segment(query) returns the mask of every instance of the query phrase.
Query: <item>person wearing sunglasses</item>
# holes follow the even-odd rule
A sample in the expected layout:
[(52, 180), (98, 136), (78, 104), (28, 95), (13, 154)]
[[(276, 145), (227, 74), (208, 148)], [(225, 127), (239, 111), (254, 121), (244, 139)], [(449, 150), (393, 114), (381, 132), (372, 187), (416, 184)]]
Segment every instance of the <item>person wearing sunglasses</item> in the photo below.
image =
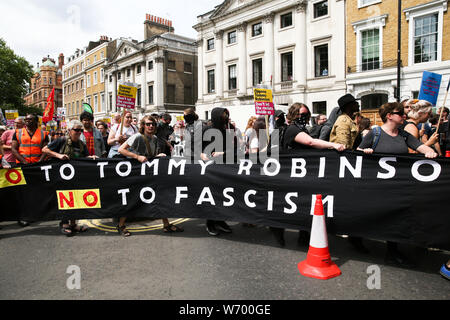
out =
[[(438, 156), (436, 152), (428, 146), (424, 144), (411, 134), (401, 128), (406, 118), (403, 106), (399, 103), (393, 102), (382, 105), (379, 110), (379, 114), (383, 122), (383, 126), (372, 129), (364, 138), (357, 150), (362, 151), (366, 154), (378, 153), (395, 154), (408, 154), (408, 148), (425, 155), (426, 158), (435, 158)], [(397, 243), (387, 241), (387, 250), (385, 258), (385, 262), (391, 265), (403, 267), (414, 267), (415, 263), (401, 253), (397, 247)]]
[[(96, 156), (90, 156), (86, 144), (79, 138), (83, 132), (83, 124), (77, 120), (73, 120), (69, 122), (68, 127), (69, 132), (67, 136), (61, 136), (59, 137), (43, 148), (43, 153), (51, 157), (64, 161), (81, 158), (87, 158), (96, 159)], [(61, 233), (69, 237), (74, 235), (75, 233), (79, 233), (87, 231), (86, 227), (77, 225), (75, 220), (62, 220), (60, 224)]]
[[(165, 157), (166, 141), (163, 139), (156, 136), (157, 126), (157, 120), (151, 116), (145, 116), (140, 122), (139, 132), (133, 135), (119, 147), (118, 152), (122, 155), (129, 158), (135, 159), (142, 163), (146, 163), (149, 159), (157, 157)], [(184, 231), (183, 229), (175, 225), (170, 224), (167, 218), (162, 219), (164, 225), (163, 230), (167, 233)], [(131, 233), (127, 230), (125, 225), (126, 217), (121, 217), (117, 227), (118, 233), (125, 237), (131, 236)]]

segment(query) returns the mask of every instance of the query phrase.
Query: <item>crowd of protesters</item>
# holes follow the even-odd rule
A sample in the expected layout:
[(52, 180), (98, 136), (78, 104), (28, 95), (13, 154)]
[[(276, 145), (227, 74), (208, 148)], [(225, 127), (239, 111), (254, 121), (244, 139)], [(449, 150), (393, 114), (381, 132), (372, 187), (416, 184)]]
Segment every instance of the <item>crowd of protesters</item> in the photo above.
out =
[[(44, 161), (49, 158), (64, 160), (88, 157), (92, 159), (103, 158), (133, 158), (143, 163), (154, 157), (181, 156), (219, 163), (231, 160), (235, 162), (240, 150), (246, 157), (277, 146), (284, 152), (299, 151), (307, 149), (333, 149), (339, 152), (346, 150), (360, 151), (366, 154), (377, 153), (400, 154), (419, 153), (428, 158), (444, 157), (450, 153), (449, 108), (440, 108), (433, 114), (431, 104), (423, 100), (411, 99), (383, 104), (378, 111), (383, 124), (378, 126), (360, 113), (360, 103), (349, 93), (338, 99), (338, 107), (334, 108), (328, 117), (320, 115), (313, 119), (310, 109), (304, 103), (294, 103), (286, 114), (277, 109), (270, 125), (265, 117), (250, 117), (242, 134), (231, 119), (228, 109), (217, 107), (212, 110), (209, 122), (201, 122), (193, 107), (184, 110), (184, 121), (177, 121), (174, 127), (170, 126), (172, 119), (170, 114), (154, 114), (145, 116), (139, 120), (133, 117), (131, 112), (126, 112), (122, 121), (120, 114), (116, 116), (110, 129), (106, 123), (99, 121), (94, 124), (94, 115), (85, 111), (80, 116), (80, 121), (70, 120), (66, 132), (58, 129), (50, 134), (38, 127), (38, 117), (31, 114), (15, 120), (14, 129), (4, 130), (1, 136), (0, 150), (3, 168), (9, 168), (18, 165)], [(397, 244), (387, 241), (386, 263), (410, 267), (414, 264), (398, 250)], [(206, 220), (206, 231), (216, 237), (220, 232), (231, 233), (233, 229), (224, 221)], [(60, 223), (61, 232), (67, 236), (86, 231), (85, 226), (78, 226), (75, 220), (65, 220)], [(211, 150), (210, 144), (214, 142), (204, 138), (212, 128), (222, 134), (222, 146)], [(358, 252), (368, 253), (362, 238), (349, 236), (349, 241)], [(270, 227), (279, 246), (285, 246), (284, 229)], [(182, 232), (183, 228), (169, 223), (169, 219), (163, 218), (163, 232)], [(124, 236), (131, 236), (125, 224), (127, 218), (123, 217), (118, 220), (117, 231)], [(303, 245), (309, 243), (309, 232), (299, 231), (298, 244)], [(441, 268), (441, 273), (448, 278), (450, 273), (450, 261)], [(269, 132), (278, 128), (279, 141), (271, 141)], [(24, 227), (28, 222), (18, 221)]]

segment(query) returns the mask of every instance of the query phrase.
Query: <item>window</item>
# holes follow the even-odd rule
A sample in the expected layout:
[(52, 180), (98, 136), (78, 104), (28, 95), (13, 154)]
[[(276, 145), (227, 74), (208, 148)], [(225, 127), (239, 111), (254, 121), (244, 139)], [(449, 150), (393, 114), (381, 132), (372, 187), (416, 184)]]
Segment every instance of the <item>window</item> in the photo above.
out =
[(230, 32), (227, 35), (228, 40), (228, 44), (232, 44), (237, 42), (237, 38), (236, 37), (237, 35), (235, 30)]
[(280, 28), (284, 28), (292, 25), (293, 23), (292, 16), (292, 12), (280, 16)]
[(192, 72), (192, 64), (189, 62), (184, 62), (184, 71), (190, 73)]
[(237, 89), (237, 78), (236, 65), (230, 65), (228, 68), (228, 76), (229, 90), (233, 90)]
[(105, 74), (104, 73), (104, 69), (101, 69), (100, 72), (100, 82), (103, 83), (104, 83)]
[(384, 104), (388, 102), (388, 95), (386, 94), (368, 94), (370, 95), (366, 95), (361, 98), (361, 110), (373, 109), (377, 109), (381, 107)]
[(315, 77), (317, 77), (328, 76), (329, 72), (328, 59), (328, 44), (324, 44), (326, 45), (321, 45), (317, 46), (314, 48), (315, 60)]
[(100, 110), (98, 108), (98, 97), (96, 94), (94, 97), (94, 110), (97, 110), (99, 112)]
[(215, 91), (215, 70), (210, 70), (206, 73), (208, 73), (208, 78), (207, 76), (208, 82), (208, 93), (214, 93)]
[(118, 72), (118, 80), (121, 80), (121, 72)]
[(192, 87), (186, 86), (184, 88), (184, 104), (191, 104), (193, 103), (192, 94)]
[(253, 81), (253, 85), (254, 87), (262, 83), (262, 60), (261, 58), (252, 61), (252, 67)]
[(380, 68), (380, 56), (379, 43), (380, 39), (379, 34), (379, 29), (370, 29), (372, 30), (361, 31), (361, 57), (362, 71), (373, 70)]
[(77, 80), (75, 87), (75, 90), (78, 91), (79, 89), (79, 84)]
[(149, 104), (153, 105), (151, 104), (154, 104), (153, 86), (154, 85), (149, 85), (151, 86), (148, 86), (149, 103)]
[(137, 97), (137, 106), (141, 106), (141, 101), (142, 103), (141, 98), (141, 88), (138, 88), (137, 91), (137, 95), (136, 93)]
[(72, 83), (71, 92), (74, 92), (74, 83)]
[(214, 48), (214, 38), (210, 38), (212, 39), (208, 39), (207, 42), (207, 50), (213, 50)]
[(111, 93), (109, 96), (109, 110), (112, 110), (113, 97)]
[(43, 83), (46, 84), (47, 84), (47, 80), (45, 76), (43, 79)]
[(174, 60), (168, 60), (168, 69), (175, 70), (176, 70), (176, 65)]
[(314, 6), (314, 18), (317, 18), (328, 15), (328, 1), (320, 1), (322, 2), (315, 3)]
[(87, 87), (89, 88), (91, 85), (91, 79), (89, 73), (87, 76)]
[(78, 73), (78, 65), (76, 65), (76, 70), (75, 68), (76, 71), (74, 72)]
[(292, 81), (293, 77), (293, 56), (292, 52), (288, 52), (281, 55), (281, 81), (283, 82), (288, 81)]
[(148, 70), (153, 70), (153, 61), (149, 61), (148, 64)]
[(104, 52), (102, 50), (101, 55), (101, 59), (105, 58), (104, 57)]
[(414, 19), (414, 63), (428, 62), (437, 60), (438, 44), (438, 13), (430, 15), (419, 17)]
[(137, 68), (137, 74), (140, 74), (141, 72), (141, 65), (138, 65)]
[(327, 114), (327, 102), (325, 101), (320, 101), (318, 102), (313, 102), (313, 113), (316, 114)]
[(174, 103), (175, 101), (175, 85), (167, 85), (167, 102), (170, 103)]
[(254, 37), (262, 34), (262, 24), (261, 22), (253, 25), (252, 26), (252, 37)]
[(49, 78), (49, 84), (52, 85), (52, 78)]
[(103, 94), (101, 94), (101, 111), (105, 110), (105, 105), (106, 107), (105, 102), (105, 95)]
[(358, 7), (360, 7), (367, 6), (372, 4), (379, 3), (382, 1), (380, 0), (358, 0)]
[(126, 76), (128, 79), (131, 75), (131, 71), (132, 70), (128, 69), (126, 71)]
[(82, 61), (81, 63), (81, 71), (83, 71), (83, 65), (84, 65)]
[(97, 72), (95, 71), (93, 75), (93, 83), (95, 86), (98, 82), (97, 76)]
[(97, 62), (97, 55), (94, 55), (94, 63)]
[(83, 78), (80, 82), (80, 89), (83, 89), (83, 82), (84, 84)]
[(112, 83), (112, 76), (110, 74), (109, 78), (109, 82)]

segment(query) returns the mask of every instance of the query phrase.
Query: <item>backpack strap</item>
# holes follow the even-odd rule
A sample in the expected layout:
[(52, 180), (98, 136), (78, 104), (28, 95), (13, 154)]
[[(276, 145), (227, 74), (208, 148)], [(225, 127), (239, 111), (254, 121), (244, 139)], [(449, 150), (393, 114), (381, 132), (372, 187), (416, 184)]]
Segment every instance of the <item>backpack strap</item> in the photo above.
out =
[(379, 126), (372, 129), (373, 135), (372, 149), (373, 151), (376, 147), (379, 141), (381, 134), (381, 126), (380, 128)]

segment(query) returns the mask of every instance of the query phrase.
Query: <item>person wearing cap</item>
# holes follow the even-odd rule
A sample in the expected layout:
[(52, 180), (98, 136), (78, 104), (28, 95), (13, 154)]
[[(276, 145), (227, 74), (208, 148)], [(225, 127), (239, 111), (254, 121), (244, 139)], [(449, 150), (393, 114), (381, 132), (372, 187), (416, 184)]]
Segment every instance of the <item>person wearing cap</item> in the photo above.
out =
[(353, 146), (358, 134), (358, 128), (354, 120), (355, 113), (359, 111), (359, 104), (354, 97), (350, 94), (346, 94), (339, 99), (338, 103), (342, 113), (337, 119), (331, 131), (330, 138), (330, 142), (339, 143), (345, 145), (346, 149), (351, 149)]

